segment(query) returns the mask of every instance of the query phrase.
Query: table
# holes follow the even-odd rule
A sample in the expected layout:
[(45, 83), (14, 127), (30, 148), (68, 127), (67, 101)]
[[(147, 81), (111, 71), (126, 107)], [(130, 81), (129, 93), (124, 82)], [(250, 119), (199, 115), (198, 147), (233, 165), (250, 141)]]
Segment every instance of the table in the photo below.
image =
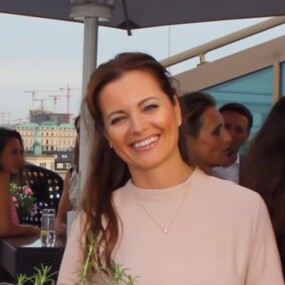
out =
[[(35, 273), (34, 267), (39, 268), (41, 267), (41, 264), (45, 266), (51, 266), (52, 269), (51, 272), (58, 272), (63, 255), (65, 246), (65, 239), (58, 239), (53, 247), (42, 247), (41, 241), (39, 236), (29, 237), (18, 237), (0, 238), (0, 266), (6, 271), (16, 280), (17, 275), (21, 273), (26, 274), (29, 276)], [(57, 274), (53, 278), (55, 281), (57, 278)]]

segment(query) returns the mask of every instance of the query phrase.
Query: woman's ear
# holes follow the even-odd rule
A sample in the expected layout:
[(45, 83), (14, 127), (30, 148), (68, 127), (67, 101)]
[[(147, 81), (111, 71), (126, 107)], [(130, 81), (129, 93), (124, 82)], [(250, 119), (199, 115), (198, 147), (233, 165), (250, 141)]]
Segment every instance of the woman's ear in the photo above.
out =
[(110, 148), (111, 148), (112, 150), (113, 146), (108, 135), (106, 131), (104, 129), (104, 136), (105, 138), (108, 142)]
[(109, 142), (110, 140), (108, 135), (106, 131), (104, 130), (103, 134), (104, 134), (105, 139)]

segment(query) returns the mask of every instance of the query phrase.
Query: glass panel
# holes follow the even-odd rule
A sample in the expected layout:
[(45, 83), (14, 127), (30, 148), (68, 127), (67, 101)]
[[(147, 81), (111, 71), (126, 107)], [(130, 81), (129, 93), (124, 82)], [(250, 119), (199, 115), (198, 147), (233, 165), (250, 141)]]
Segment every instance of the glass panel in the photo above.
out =
[(243, 76), (235, 79), (215, 86), (204, 90), (206, 92), (212, 95), (216, 99), (218, 107), (230, 102), (237, 102), (241, 103), (245, 105), (249, 108), (252, 113), (254, 118), (253, 127), (251, 131), (252, 135), (256, 133), (261, 126), (272, 106), (273, 102), (273, 66), (265, 69), (249, 74)]
[(285, 63), (284, 61), (281, 65), (281, 96), (285, 96)]

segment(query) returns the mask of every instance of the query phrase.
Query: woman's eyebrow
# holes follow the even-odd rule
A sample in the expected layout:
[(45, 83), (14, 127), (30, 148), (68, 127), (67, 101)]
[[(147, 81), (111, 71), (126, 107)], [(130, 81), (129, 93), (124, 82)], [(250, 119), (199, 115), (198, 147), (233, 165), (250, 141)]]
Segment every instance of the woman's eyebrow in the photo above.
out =
[[(160, 99), (156, 97), (151, 96), (153, 97), (149, 97), (145, 98), (138, 102), (138, 106), (140, 106), (147, 102), (148, 101), (153, 99), (158, 101)], [(111, 116), (119, 114), (124, 114), (126, 113), (122, 110), (116, 110), (106, 115), (106, 117), (108, 120)]]
[(147, 102), (148, 101), (153, 99), (158, 101), (160, 99), (156, 97), (149, 97), (147, 98), (146, 98), (140, 101), (138, 105), (140, 106)]
[(218, 129), (219, 129), (223, 127), (223, 123), (220, 123), (220, 124), (214, 127), (212, 131), (212, 133), (216, 131)]

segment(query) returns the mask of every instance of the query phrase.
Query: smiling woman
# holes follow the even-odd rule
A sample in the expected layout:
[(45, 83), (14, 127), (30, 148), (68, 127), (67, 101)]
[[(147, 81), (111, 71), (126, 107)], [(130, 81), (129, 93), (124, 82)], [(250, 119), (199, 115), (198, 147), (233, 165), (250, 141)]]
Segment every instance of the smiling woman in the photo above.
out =
[[(152, 56), (140, 53), (123, 53), (97, 68), (90, 80), (86, 100), (90, 112), (95, 122), (94, 148), (90, 163), (91, 167), (88, 180), (84, 191), (83, 210), (76, 220), (64, 254), (59, 276), (58, 284), (73, 284), (80, 283), (80, 266), (86, 258), (93, 261), (87, 284), (94, 284), (94, 280), (109, 278), (109, 284), (113, 283), (121, 264), (128, 268), (125, 274), (139, 277), (125, 284), (158, 285), (212, 284), (217, 285), (284, 285), (278, 255), (270, 221), (264, 203), (258, 194), (234, 184), (206, 175), (201, 169), (194, 169), (189, 162), (189, 156), (180, 106), (170, 75)], [(90, 236), (95, 237), (95, 250), (90, 252), (90, 247), (86, 246), (90, 240)], [(213, 135), (220, 131), (221, 127), (219, 122)]]
[[(130, 71), (117, 80), (109, 84), (102, 89), (99, 101), (100, 107), (103, 112), (103, 121), (105, 129), (106, 138), (110, 141), (114, 150), (117, 154), (127, 165), (133, 179), (143, 180), (138, 184), (144, 185), (146, 181), (141, 173), (149, 169), (167, 167), (171, 165), (176, 169), (177, 158), (180, 154), (177, 144), (179, 134), (178, 127), (181, 123), (181, 110), (175, 96), (173, 104), (161, 89), (155, 78), (146, 71)], [(160, 152), (156, 152), (157, 148), (159, 148)]]

